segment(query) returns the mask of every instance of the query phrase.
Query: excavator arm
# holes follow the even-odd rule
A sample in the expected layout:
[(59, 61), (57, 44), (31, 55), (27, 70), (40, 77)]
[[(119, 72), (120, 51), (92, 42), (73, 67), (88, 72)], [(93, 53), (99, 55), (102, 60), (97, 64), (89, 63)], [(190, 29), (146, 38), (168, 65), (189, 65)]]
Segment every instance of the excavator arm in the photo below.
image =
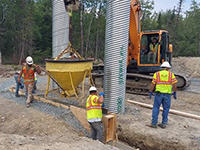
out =
[(130, 9), (130, 15), (129, 32), (129, 37), (128, 54), (127, 65), (129, 65), (130, 60), (135, 59), (133, 60), (137, 60), (138, 59), (140, 40), (141, 25), (140, 20), (142, 16), (141, 8), (139, 0), (131, 0)]

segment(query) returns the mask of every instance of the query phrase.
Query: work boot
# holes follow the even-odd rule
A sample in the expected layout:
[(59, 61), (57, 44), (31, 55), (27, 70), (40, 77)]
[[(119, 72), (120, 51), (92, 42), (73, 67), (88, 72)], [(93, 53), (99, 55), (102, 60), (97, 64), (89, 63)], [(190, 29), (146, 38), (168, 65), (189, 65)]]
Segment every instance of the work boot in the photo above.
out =
[(165, 127), (166, 129), (166, 125), (161, 123), (162, 124), (158, 124), (158, 126), (164, 129)]
[(26, 107), (27, 106), (28, 109), (30, 107), (30, 103), (27, 103)]
[(149, 124), (145, 125), (152, 128), (157, 128), (157, 125)]
[(17, 93), (15, 96), (16, 97), (20, 97)]

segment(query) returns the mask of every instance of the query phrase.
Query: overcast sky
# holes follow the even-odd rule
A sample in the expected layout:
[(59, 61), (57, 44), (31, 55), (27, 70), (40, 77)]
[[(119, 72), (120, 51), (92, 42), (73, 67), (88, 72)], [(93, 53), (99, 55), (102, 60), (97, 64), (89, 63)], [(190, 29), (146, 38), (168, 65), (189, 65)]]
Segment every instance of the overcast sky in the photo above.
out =
[[(177, 8), (179, 0), (154, 0), (154, 5), (155, 3), (154, 8), (154, 10), (158, 12), (159, 11), (163, 10), (165, 11), (167, 9), (173, 9), (175, 5)], [(183, 8), (183, 12), (186, 12), (184, 11), (189, 10), (190, 6), (192, 0), (184, 0)], [(200, 0), (196, 0), (196, 2), (200, 3)]]

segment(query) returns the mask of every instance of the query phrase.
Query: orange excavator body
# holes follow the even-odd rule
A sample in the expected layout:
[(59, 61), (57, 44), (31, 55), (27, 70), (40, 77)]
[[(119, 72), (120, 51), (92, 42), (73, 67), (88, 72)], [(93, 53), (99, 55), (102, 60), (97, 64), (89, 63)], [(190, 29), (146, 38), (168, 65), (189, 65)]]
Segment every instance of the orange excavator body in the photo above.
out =
[[(159, 70), (159, 67), (162, 62), (168, 60), (171, 64), (171, 60), (172, 46), (169, 42), (168, 32), (164, 30), (141, 31), (141, 23), (140, 21), (142, 17), (142, 12), (139, 0), (131, 0), (130, 9), (130, 13), (129, 34), (129, 38), (128, 51), (127, 62), (128, 72), (140, 72), (151, 73), (155, 72)], [(152, 42), (153, 38), (156, 38), (158, 47), (156, 51), (155, 57), (154, 60), (150, 59), (149, 59), (151, 51), (149, 46)]]

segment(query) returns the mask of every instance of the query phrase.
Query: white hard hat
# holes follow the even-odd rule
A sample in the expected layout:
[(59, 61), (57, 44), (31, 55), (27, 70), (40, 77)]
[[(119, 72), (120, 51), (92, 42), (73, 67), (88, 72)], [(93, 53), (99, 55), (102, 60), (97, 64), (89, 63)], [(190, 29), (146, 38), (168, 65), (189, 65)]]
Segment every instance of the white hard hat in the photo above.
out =
[(170, 66), (169, 62), (165, 61), (165, 63), (164, 61), (160, 67), (163, 68), (171, 68), (171, 64)]
[(26, 63), (29, 65), (33, 64), (33, 60), (31, 56), (28, 56), (26, 59)]
[(93, 91), (97, 91), (96, 87), (92, 86), (91, 88), (90, 86), (89, 92)]

